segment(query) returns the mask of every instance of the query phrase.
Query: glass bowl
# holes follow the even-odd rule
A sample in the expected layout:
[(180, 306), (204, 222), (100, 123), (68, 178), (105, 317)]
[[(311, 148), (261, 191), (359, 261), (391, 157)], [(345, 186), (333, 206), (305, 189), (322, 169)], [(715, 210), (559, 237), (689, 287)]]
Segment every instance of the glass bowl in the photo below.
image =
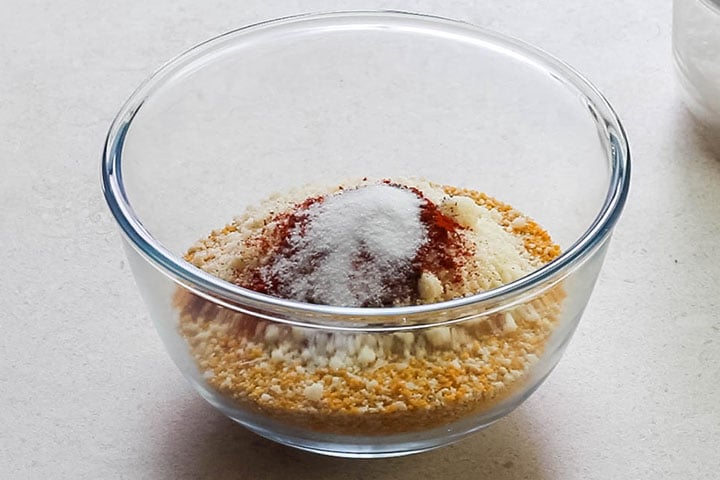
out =
[(673, 5), (673, 56), (676, 74), (683, 92), (685, 102), (695, 117), (710, 127), (714, 127), (720, 134), (720, 0), (674, 0)]
[[(175, 364), (204, 398), (230, 418), (261, 435), (287, 445), (329, 455), (363, 457), (404, 455), (451, 443), (498, 420), (522, 403), (542, 382), (558, 362), (586, 306), (629, 189), (629, 146), (618, 118), (601, 94), (568, 66), (533, 47), (471, 25), (446, 19), (398, 12), (344, 12), (284, 18), (236, 30), (199, 45), (166, 64), (135, 91), (114, 120), (106, 140), (102, 168), (103, 193), (120, 228), (133, 274), (159, 333)], [(374, 308), (333, 307), (285, 300), (250, 291), (206, 273), (182, 259), (189, 246), (269, 195), (309, 184), (330, 183), (366, 176), (375, 178), (420, 177), (441, 184), (483, 191), (533, 218), (548, 231), (564, 253), (532, 273), (496, 289), (441, 303), (406, 307)], [(341, 345), (354, 350), (367, 345), (392, 347), (384, 358), (366, 358), (342, 371), (326, 364)]]

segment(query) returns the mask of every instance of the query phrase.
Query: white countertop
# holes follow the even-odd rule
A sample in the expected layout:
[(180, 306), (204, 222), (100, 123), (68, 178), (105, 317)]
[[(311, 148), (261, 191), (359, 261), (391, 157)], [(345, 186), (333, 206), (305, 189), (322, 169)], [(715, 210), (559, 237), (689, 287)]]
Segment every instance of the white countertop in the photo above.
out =
[[(513, 2), (433, 1), (221, 1), (214, 3), (166, 0), (122, 2), (8, 0), (0, 13), (0, 220), (0, 266), (0, 478), (92, 478), (422, 479), (426, 478), (555, 479), (718, 479), (720, 468), (720, 145), (720, 136), (695, 125), (678, 97), (671, 61), (671, 1), (647, 2), (642, 0)], [(492, 427), (451, 447), (400, 459), (354, 461), (320, 457), (276, 445), (244, 430), (207, 405), (189, 386), (167, 356), (137, 292), (99, 186), (100, 151), (109, 122), (131, 91), (163, 61), (207, 38), (248, 23), (305, 11), (376, 7), (419, 11), (467, 20), (531, 42), (573, 65), (604, 92), (622, 119), (630, 137), (634, 166), (631, 195), (591, 302), (563, 360), (544, 385), (518, 410)]]

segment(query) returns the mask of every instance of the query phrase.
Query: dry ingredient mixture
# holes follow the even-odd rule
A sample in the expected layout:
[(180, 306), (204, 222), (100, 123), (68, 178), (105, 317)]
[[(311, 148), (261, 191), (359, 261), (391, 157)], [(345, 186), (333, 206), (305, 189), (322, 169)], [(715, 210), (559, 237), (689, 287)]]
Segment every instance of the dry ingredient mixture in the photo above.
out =
[[(204, 270), (233, 283), (262, 293), (305, 302), (340, 306), (379, 307), (433, 303), (475, 294), (514, 281), (560, 255), (559, 248), (536, 222), (485, 194), (420, 181), (362, 180), (327, 189), (299, 191), (269, 199), (190, 248), (185, 259)], [(180, 313), (180, 328), (208, 385), (245, 408), (294, 425), (337, 434), (379, 434), (398, 433), (442, 425), (488, 407), (510, 394), (538, 360), (555, 325), (565, 293), (557, 286), (535, 300), (507, 311), (460, 324), (393, 333), (326, 332), (277, 324), (223, 309), (180, 289), (175, 300)]]

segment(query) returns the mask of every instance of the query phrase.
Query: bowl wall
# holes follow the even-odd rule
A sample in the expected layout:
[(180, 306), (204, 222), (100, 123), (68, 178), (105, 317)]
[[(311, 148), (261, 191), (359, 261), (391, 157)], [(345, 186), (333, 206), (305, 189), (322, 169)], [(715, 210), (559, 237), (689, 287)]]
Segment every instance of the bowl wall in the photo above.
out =
[(484, 191), (539, 221), (565, 250), (591, 225), (605, 200), (610, 182), (610, 136), (587, 96), (554, 70), (514, 44), (467, 26), (421, 17), (367, 14), (298, 19), (231, 33), (190, 53), (157, 76), (133, 117), (122, 146), (122, 173), (129, 202), (149, 233), (178, 256), (191, 244), (269, 194), (308, 184), (331, 184), (347, 178), (423, 177), (435, 182)]

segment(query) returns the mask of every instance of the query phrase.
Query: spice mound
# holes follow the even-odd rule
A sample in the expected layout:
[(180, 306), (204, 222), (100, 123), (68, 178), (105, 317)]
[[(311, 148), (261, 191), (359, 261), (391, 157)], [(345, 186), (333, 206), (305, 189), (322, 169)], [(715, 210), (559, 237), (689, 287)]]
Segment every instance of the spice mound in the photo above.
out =
[[(457, 324), (391, 333), (359, 333), (291, 327), (226, 310), (180, 289), (174, 299), (180, 314), (180, 329), (207, 384), (243, 408), (285, 423), (330, 433), (371, 435), (400, 433), (444, 425), (491, 407), (519, 387), (539, 359), (558, 319), (564, 292), (557, 286), (536, 299), (506, 311)], [(519, 279), (556, 257), (561, 251), (539, 225), (511, 207), (481, 193), (418, 181), (362, 180), (325, 189), (298, 191), (268, 199), (191, 247), (184, 258), (198, 267), (225, 280), (258, 292), (308, 303), (360, 307), (387, 307), (433, 303), (479, 293)]]
[[(422, 196), (402, 187), (381, 184), (353, 189), (328, 196), (311, 199), (286, 217), (278, 219), (273, 244), (268, 245), (265, 264), (250, 271), (252, 276), (249, 281), (240, 279), (241, 285), (278, 296), (307, 302), (343, 306), (386, 306), (412, 302), (416, 273), (413, 264), (421, 246), (427, 242), (425, 228), (419, 216), (423, 202)], [(263, 233), (262, 238), (268, 240), (269, 236)]]

